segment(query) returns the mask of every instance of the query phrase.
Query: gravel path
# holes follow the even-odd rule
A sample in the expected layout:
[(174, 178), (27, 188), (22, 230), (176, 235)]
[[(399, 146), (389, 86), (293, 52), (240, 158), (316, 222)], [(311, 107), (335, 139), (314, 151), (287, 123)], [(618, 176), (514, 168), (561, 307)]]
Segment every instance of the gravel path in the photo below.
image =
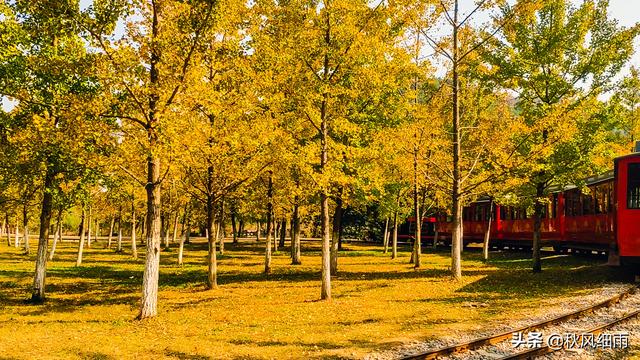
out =
[[(365, 360), (385, 360), (396, 359), (476, 339), (482, 337), (497, 334), (553, 318), (606, 300), (624, 291), (630, 285), (626, 284), (617, 283), (608, 284), (590, 295), (579, 297), (552, 305), (543, 306), (544, 314), (486, 327), (487, 330), (471, 333), (452, 334), (450, 337), (422, 342), (414, 342), (395, 349), (373, 353), (366, 356)], [(538, 331), (544, 339), (551, 334), (580, 333), (618, 318), (634, 310), (640, 309), (640, 290), (616, 304), (608, 308), (601, 309), (592, 314), (588, 314), (578, 319), (570, 320), (561, 324), (550, 326)], [(491, 346), (486, 346), (473, 351), (441, 358), (443, 359), (470, 360), (496, 359), (526, 350), (526, 346), (515, 349), (510, 339)], [(552, 359), (584, 359), (619, 358), (620, 350), (580, 350), (562, 351), (542, 357)], [(632, 319), (605, 332), (629, 332), (629, 344), (639, 344), (640, 338), (640, 320)], [(526, 340), (529, 334), (523, 332), (523, 339)]]

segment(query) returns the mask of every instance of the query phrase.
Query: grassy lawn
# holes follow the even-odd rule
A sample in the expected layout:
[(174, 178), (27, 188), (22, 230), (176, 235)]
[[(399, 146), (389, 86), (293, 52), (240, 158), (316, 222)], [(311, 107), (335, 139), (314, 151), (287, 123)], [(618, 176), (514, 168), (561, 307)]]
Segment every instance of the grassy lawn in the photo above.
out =
[(408, 263), (408, 252), (402, 252), (399, 259), (392, 260), (377, 247), (348, 244), (340, 259), (340, 273), (333, 281), (333, 301), (318, 302), (320, 291), (320, 262), (319, 243), (303, 242), (303, 266), (290, 266), (287, 250), (274, 254), (273, 275), (263, 276), (263, 245), (248, 240), (236, 246), (229, 244), (219, 262), (219, 290), (204, 291), (206, 243), (197, 240), (185, 248), (185, 266), (176, 266), (177, 249), (163, 252), (160, 283), (159, 317), (141, 322), (133, 320), (137, 312), (143, 265), (143, 260), (133, 261), (129, 255), (103, 249), (104, 242), (94, 243), (92, 249), (85, 250), (84, 266), (75, 268), (76, 243), (66, 242), (59, 246), (55, 261), (49, 262), (47, 283), (48, 301), (40, 306), (25, 304), (32, 281), (35, 260), (4, 244), (0, 248), (0, 359), (66, 358), (113, 359), (125, 358), (232, 359), (295, 358), (359, 358), (370, 352), (394, 347), (407, 342), (467, 333), (543, 313), (543, 304), (559, 305), (565, 299), (581, 297), (597, 291), (599, 285), (620, 278), (619, 271), (601, 265), (605, 259), (550, 256), (544, 260), (545, 272), (532, 275), (525, 253), (492, 253), (492, 260), (484, 265), (477, 250), (463, 253), (464, 281), (452, 282), (448, 275), (449, 258), (447, 250), (424, 249), (423, 269), (415, 271)]

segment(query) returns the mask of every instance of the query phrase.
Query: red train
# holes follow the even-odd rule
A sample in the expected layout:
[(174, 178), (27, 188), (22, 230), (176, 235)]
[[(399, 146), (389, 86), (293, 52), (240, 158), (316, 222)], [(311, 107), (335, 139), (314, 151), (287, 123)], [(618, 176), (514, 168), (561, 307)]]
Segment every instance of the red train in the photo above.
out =
[[(588, 195), (574, 187), (552, 189), (548, 205), (544, 212), (542, 224), (542, 235), (543, 246), (553, 246), (556, 251), (583, 250), (609, 252), (611, 261), (627, 264), (635, 263), (640, 264), (640, 153), (636, 153), (615, 159), (613, 171), (587, 179)], [(491, 206), (492, 216), (490, 232), (490, 245), (495, 248), (513, 247), (520, 248), (530, 248), (532, 241), (533, 218), (525, 209), (496, 204)], [(464, 230), (464, 243), (482, 242), (488, 225), (490, 203), (488, 199), (482, 199), (464, 208), (463, 212)], [(422, 232), (422, 241), (431, 243), (437, 230), (438, 240), (446, 243), (450, 242), (451, 232), (451, 219), (443, 214), (436, 217), (423, 219)], [(415, 228), (415, 218), (410, 218), (399, 229), (399, 238), (403, 239), (413, 238), (412, 234)]]

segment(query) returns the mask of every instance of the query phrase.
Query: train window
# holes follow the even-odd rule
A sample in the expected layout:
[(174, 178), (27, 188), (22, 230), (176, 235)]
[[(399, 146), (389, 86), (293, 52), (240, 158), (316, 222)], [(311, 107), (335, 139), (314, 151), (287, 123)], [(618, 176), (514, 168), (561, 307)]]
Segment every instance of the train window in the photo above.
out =
[(552, 216), (552, 218), (556, 218), (557, 216), (558, 199), (558, 195), (556, 192), (554, 195), (553, 193), (553, 198), (551, 206), (552, 206), (552, 212), (551, 210)]
[(579, 191), (574, 189), (566, 192), (565, 213), (566, 216), (580, 216), (582, 213), (581, 197)]
[(627, 190), (627, 209), (640, 209), (640, 163), (628, 164)]
[(481, 221), (483, 220), (484, 206), (482, 205), (476, 205), (474, 215), (474, 221)]
[(581, 194), (582, 206), (582, 215), (589, 215), (593, 214), (593, 199), (591, 194)]

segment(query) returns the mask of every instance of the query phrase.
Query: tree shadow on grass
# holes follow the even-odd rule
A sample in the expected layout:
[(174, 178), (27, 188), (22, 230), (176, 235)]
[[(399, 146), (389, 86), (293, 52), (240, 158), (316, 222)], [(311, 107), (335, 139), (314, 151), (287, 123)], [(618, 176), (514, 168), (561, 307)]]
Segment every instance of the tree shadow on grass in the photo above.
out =
[(499, 269), (489, 272), (481, 279), (464, 286), (455, 292), (478, 294), (489, 293), (498, 294), (509, 297), (516, 297), (520, 299), (551, 297), (576, 294), (581, 291), (586, 290), (606, 283), (617, 282), (626, 282), (633, 279), (624, 269), (603, 266), (601, 262), (591, 259), (557, 256), (550, 256), (543, 260), (543, 271), (539, 273), (532, 273), (530, 266), (530, 261), (517, 259), (496, 259), (488, 263), (495, 266)]
[(168, 357), (174, 358), (182, 360), (209, 360), (213, 358), (211, 357), (206, 355), (194, 354), (190, 354), (183, 352), (171, 350), (169, 350), (168, 349), (164, 351), (164, 355)]

